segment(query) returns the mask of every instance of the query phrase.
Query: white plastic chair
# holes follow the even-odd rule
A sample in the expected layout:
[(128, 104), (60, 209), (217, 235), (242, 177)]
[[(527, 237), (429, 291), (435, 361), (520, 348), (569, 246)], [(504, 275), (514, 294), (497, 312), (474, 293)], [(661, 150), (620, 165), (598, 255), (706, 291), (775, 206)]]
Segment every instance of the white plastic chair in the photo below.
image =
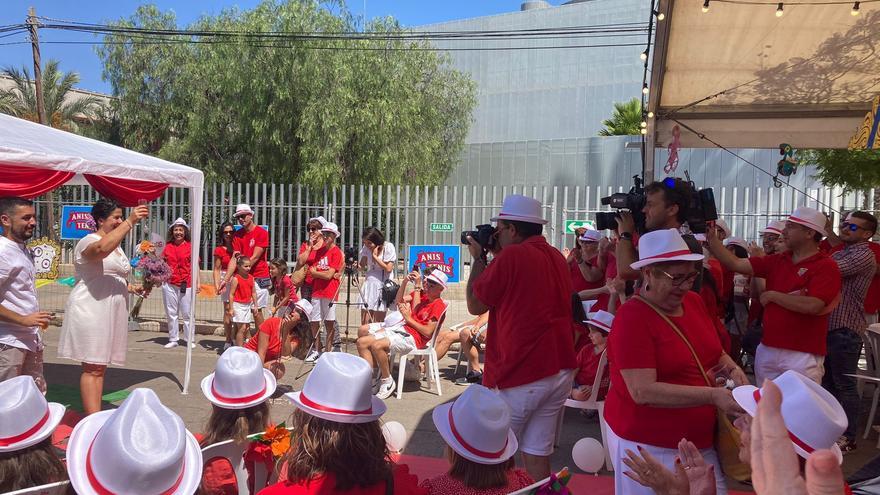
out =
[[(872, 404), (863, 436), (864, 440), (868, 437), (872, 429), (880, 395), (880, 377), (876, 376), (877, 370), (880, 370), (880, 353), (874, 351), (880, 348), (880, 324), (873, 324), (868, 327), (864, 337), (870, 345), (871, 351), (866, 350), (866, 356), (873, 362), (868, 364), (868, 370), (873, 370), (875, 375), (863, 374), (846, 374), (845, 376), (853, 377), (861, 384), (866, 383), (874, 385), (872, 400)], [(880, 439), (878, 439), (878, 448), (880, 448)]]
[(442, 396), (439, 371), (439, 361), (434, 346), (442, 326), (446, 313), (449, 308), (449, 302), (443, 301), (445, 305), (443, 312), (440, 317), (428, 345), (423, 349), (416, 349), (406, 354), (399, 355), (398, 376), (396, 397), (399, 401), (402, 397), (403, 387), (405, 375), (406, 361), (410, 356), (423, 356), (427, 357), (427, 372), (429, 383), (429, 387), (432, 382), (436, 384), (437, 392), (437, 396)]
[[(607, 349), (603, 351), (598, 364), (598, 371), (594, 380), (589, 398), (584, 401), (579, 401), (572, 399), (566, 399), (565, 407), (584, 410), (596, 410), (598, 414), (603, 447), (605, 451), (605, 464), (607, 470), (613, 471), (612, 463), (607, 445), (607, 426), (605, 422), (603, 414), (604, 408), (604, 400), (598, 400), (601, 383), (607, 371)], [(561, 435), (565, 411), (564, 407), (560, 412), (557, 424), (556, 439), (556, 445)]]
[[(232, 467), (238, 487), (239, 495), (251, 493), (248, 487), (248, 475), (243, 456), (248, 447), (249, 441), (239, 445), (233, 440), (228, 440), (210, 445), (202, 449), (202, 456), (205, 467), (217, 458), (226, 459)], [(254, 487), (256, 492), (261, 490), (276, 479), (275, 473), (269, 473), (264, 463), (256, 461), (253, 466)]]
[(6, 495), (63, 495), (67, 492), (70, 482), (68, 481), (64, 481), (22, 489), (11, 492), (6, 492)]
[[(457, 362), (453, 374), (453, 378), (457, 377), (461, 364), (464, 359), (463, 349), (459, 348)], [(471, 324), (465, 324), (468, 322), (464, 322), (451, 326), (450, 329), (452, 331), (459, 332), (466, 328), (472, 328), (475, 326)], [(478, 328), (478, 332), (482, 332), (486, 330), (487, 324), (483, 324)]]

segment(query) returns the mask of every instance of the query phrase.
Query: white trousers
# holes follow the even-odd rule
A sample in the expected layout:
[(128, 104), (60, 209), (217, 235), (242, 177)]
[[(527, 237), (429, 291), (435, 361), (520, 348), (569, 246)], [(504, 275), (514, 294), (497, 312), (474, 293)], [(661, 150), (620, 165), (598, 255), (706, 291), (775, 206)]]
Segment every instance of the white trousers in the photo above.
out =
[(803, 352), (777, 348), (760, 344), (757, 348), (754, 368), (757, 386), (761, 387), (765, 379), (773, 380), (788, 370), (794, 370), (809, 378), (817, 383), (821, 384), (824, 373), (824, 356), (821, 356)]
[(190, 324), (192, 288), (187, 288), (185, 293), (180, 293), (180, 287), (165, 283), (162, 286), (165, 309), (168, 322), (169, 342), (175, 342), (179, 340), (179, 318), (183, 320), (184, 332), (185, 337), (188, 341), (192, 341), (192, 329)]
[[(619, 437), (607, 426), (607, 441), (614, 472), (614, 495), (654, 495), (654, 491), (637, 483), (623, 473), (631, 469), (623, 463), (627, 449), (637, 454), (639, 445), (654, 457), (669, 470), (675, 472), (675, 460), (679, 455), (678, 449), (672, 449), (654, 446), (643, 443), (633, 442)], [(716, 478), (716, 495), (727, 495), (726, 481), (721, 468), (717, 454), (713, 448), (699, 450), (706, 462), (714, 465)]]

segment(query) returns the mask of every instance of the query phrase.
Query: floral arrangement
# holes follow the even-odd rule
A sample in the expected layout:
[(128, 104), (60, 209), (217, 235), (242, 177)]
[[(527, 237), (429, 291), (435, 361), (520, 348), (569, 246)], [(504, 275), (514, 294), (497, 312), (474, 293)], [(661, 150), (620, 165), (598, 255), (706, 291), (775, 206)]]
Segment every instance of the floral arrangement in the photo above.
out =
[(265, 432), (251, 437), (251, 442), (248, 449), (243, 456), (246, 461), (257, 462), (263, 462), (271, 473), (274, 468), (275, 463), (290, 450), (291, 433), (286, 427), (284, 421), (276, 426), (269, 426)]
[(138, 299), (132, 307), (130, 314), (132, 318), (137, 318), (139, 314), (144, 298), (148, 296), (153, 288), (160, 286), (171, 278), (171, 270), (167, 263), (155, 253), (155, 248), (150, 241), (144, 240), (138, 246), (136, 256), (131, 259), (130, 263), (134, 270), (134, 279), (132, 285), (143, 290), (138, 295)]

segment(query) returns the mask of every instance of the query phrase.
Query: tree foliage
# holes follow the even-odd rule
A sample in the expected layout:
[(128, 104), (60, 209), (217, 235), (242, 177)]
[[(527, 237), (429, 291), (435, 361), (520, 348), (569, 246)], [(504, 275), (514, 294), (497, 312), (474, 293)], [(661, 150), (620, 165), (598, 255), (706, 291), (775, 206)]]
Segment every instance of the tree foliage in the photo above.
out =
[(803, 151), (803, 162), (817, 166), (816, 178), (826, 185), (831, 186), (841, 186), (847, 191), (857, 190), (880, 187), (880, 151), (874, 150), (819, 149)]
[[(235, 38), (214, 42), (143, 43), (125, 34), (108, 35), (98, 52), (104, 63), (104, 75), (119, 98), (116, 109), (125, 146), (202, 168), (213, 180), (296, 182), (319, 186), (349, 183), (402, 183), (426, 185), (440, 184), (457, 164), (475, 104), (475, 85), (467, 76), (452, 69), (446, 56), (426, 49), (425, 42), (376, 40), (288, 41), (268, 38)], [(249, 12), (232, 9), (196, 21), (189, 29), (238, 32), (355, 32), (356, 22), (340, 0), (319, 4), (313, 0), (265, 0)], [(178, 29), (174, 14), (150, 6), (141, 6), (131, 18), (118, 21), (117, 25), (158, 29)], [(399, 33), (404, 30), (391, 18), (373, 21), (366, 30), (378, 33)]]
[(636, 135), (640, 134), (641, 128), (640, 126), (643, 118), (641, 101), (637, 98), (634, 98), (627, 102), (620, 102), (614, 103), (614, 111), (610, 119), (603, 120), (602, 125), (605, 127), (599, 131), (599, 136)]

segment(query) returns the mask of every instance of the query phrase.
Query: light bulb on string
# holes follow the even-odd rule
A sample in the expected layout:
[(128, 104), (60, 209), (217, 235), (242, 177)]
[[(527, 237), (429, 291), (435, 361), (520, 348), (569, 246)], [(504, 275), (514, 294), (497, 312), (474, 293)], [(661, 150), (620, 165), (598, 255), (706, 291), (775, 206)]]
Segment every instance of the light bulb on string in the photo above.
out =
[(642, 135), (646, 135), (647, 134), (647, 130), (646, 128), (642, 128), (640, 132), (641, 132)]
[(707, 13), (709, 12), (709, 8), (710, 0), (704, 0), (702, 7), (702, 11), (703, 13)]
[(650, 111), (647, 113), (647, 117), (650, 119), (654, 117), (654, 112)]
[(851, 16), (855, 16), (859, 15), (860, 11), (860, 1), (855, 1), (851, 11)]
[(642, 128), (646, 128), (647, 127), (647, 123), (646, 121), (642, 121), (640, 125)]
[(640, 58), (642, 61), (646, 61), (648, 57), (648, 51), (647, 49), (640, 54)]
[(779, 2), (775, 13), (776, 17), (782, 17), (784, 13), (783, 8), (783, 2)]
[(649, 93), (649, 89), (647, 83), (645, 83), (643, 84), (642, 93), (646, 95)]
[(665, 15), (663, 12), (655, 11), (654, 12), (655, 16), (658, 21), (662, 21), (665, 19)]

